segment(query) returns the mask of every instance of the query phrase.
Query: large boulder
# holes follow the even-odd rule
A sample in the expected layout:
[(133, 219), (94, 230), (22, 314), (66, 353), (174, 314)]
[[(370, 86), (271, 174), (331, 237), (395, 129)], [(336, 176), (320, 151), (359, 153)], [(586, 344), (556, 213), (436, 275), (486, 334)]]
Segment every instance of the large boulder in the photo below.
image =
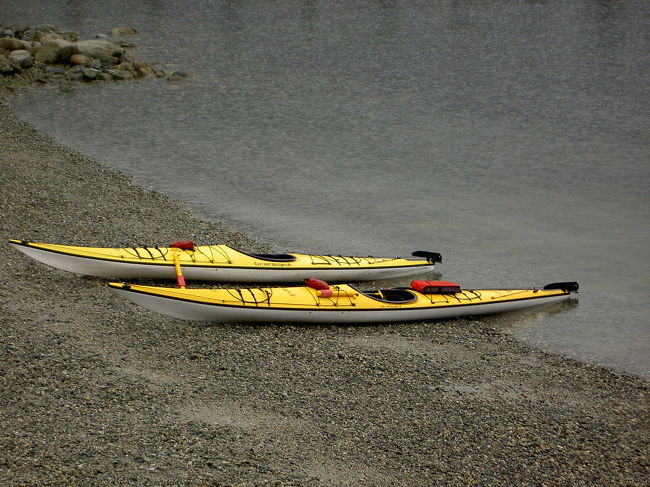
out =
[(17, 50), (24, 50), (31, 46), (29, 42), (13, 37), (2, 37), (0, 40), (0, 48), (2, 48), (10, 51)]
[(23, 50), (13, 50), (8, 56), (9, 60), (21, 68), (30, 68), (33, 64), (33, 58), (29, 51)]
[(99, 60), (103, 63), (110, 64), (116, 64), (119, 62), (119, 58), (124, 54), (124, 49), (117, 45), (109, 41), (101, 39), (90, 39), (76, 42), (75, 44), (80, 54)]
[(35, 56), (36, 61), (48, 64), (67, 63), (71, 56), (79, 52), (77, 46), (69, 41), (62, 39), (50, 39), (37, 49)]

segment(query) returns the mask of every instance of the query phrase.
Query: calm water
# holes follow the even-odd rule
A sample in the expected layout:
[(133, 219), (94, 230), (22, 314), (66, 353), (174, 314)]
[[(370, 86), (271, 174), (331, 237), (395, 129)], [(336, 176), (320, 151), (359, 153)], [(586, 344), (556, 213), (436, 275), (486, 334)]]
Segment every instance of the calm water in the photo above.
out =
[(194, 76), (179, 84), (159, 80), (78, 87), (65, 93), (43, 90), (10, 100), (21, 116), (67, 143), (135, 177), (136, 181), (184, 200), (200, 216), (226, 220), (269, 241), (277, 250), (402, 255), (419, 248), (443, 252), (443, 277), (469, 287), (539, 285), (558, 280), (578, 280), (582, 286), (578, 304), (539, 313), (491, 319), (527, 342), (574, 357), (650, 377), (650, 246), (649, 42), (650, 4), (644, 1), (355, 1), (346, 2), (190, 1), (96, 2), (25, 0), (3, 6), (3, 22), (22, 24), (53, 23), (89, 36), (123, 24), (137, 28), (137, 57), (190, 70)]

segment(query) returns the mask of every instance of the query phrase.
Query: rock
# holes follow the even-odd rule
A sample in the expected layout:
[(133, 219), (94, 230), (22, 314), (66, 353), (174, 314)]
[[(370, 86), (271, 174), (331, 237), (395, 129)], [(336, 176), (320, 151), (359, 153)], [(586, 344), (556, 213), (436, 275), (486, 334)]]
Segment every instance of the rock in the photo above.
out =
[(110, 64), (116, 64), (124, 53), (124, 49), (109, 41), (101, 39), (90, 39), (76, 42), (75, 45), (77, 48), (79, 53), (99, 60), (103, 63)]
[(78, 41), (78, 37), (76, 33), (71, 31), (67, 31), (65, 32), (61, 32), (59, 33), (61, 37), (72, 42), (74, 42)]
[(100, 70), (90, 67), (83, 69), (83, 75), (85, 79), (92, 80), (96, 79), (101, 72)]
[(137, 32), (136, 30), (130, 27), (124, 26), (120, 26), (122, 27), (116, 27), (110, 30), (110, 36), (115, 37), (120, 37), (132, 35), (136, 34)]
[(62, 75), (66, 73), (66, 71), (65, 70), (59, 67), (55, 66), (47, 66), (45, 70), (47, 74)]
[(117, 67), (117, 69), (130, 72), (134, 70), (134, 64), (130, 62), (121, 62)]
[(166, 74), (165, 70), (163, 67), (159, 66), (155, 66), (152, 68), (154, 73), (157, 77), (164, 77)]
[(25, 25), (21, 26), (15, 28), (17, 29), (15, 29), (17, 33), (19, 32), (21, 33), (31, 29), (32, 28), (28, 25)]
[(62, 39), (50, 39), (43, 44), (36, 52), (35, 57), (36, 61), (48, 64), (67, 63), (71, 56), (79, 52), (78, 47), (69, 41)]
[(36, 26), (36, 30), (45, 33), (51, 32), (55, 32), (57, 31), (57, 27), (53, 25), (49, 24), (43, 24)]
[[(33, 27), (0, 26), (0, 75), (5, 85), (10, 86), (3, 79), (10, 78), (24, 84), (45, 83), (55, 80), (59, 83), (69, 81), (100, 80), (104, 81), (140, 79), (154, 74), (158, 77), (173, 80), (179, 80), (189, 75), (182, 71), (167, 71), (136, 59), (127, 49), (136, 45), (121, 39), (110, 40), (105, 34), (95, 39), (79, 40), (75, 32), (64, 32), (49, 24), (44, 24)], [(136, 29), (124, 26), (112, 29), (109, 34), (112, 38), (136, 34)]]
[(129, 80), (133, 78), (133, 76), (130, 72), (126, 71), (118, 70), (107, 70), (106, 73), (110, 74), (113, 78), (115, 80)]
[(28, 42), (29, 46), (25, 49), (23, 50), (27, 50), (33, 56), (35, 56), (36, 51), (40, 48), (40, 43), (34, 42)]
[(24, 34), (23, 39), (25, 39), (25, 36), (28, 35), (35, 41), (39, 42), (44, 43), (50, 40), (58, 39), (62, 39), (62, 36), (55, 32), (44, 32), (37, 30), (31, 32), (31, 35), (27, 33)]
[(78, 65), (88, 66), (91, 64), (91, 60), (89, 57), (82, 54), (75, 54), (70, 57), (69, 61), (71, 64)]
[(139, 77), (145, 77), (150, 75), (154, 72), (152, 68), (148, 65), (144, 63), (136, 62), (134, 65), (136, 73)]
[(31, 29), (27, 29), (23, 31), (17, 31), (15, 36), (25, 41), (35, 41), (35, 32)]
[(24, 50), (15, 50), (10, 53), (8, 57), (10, 61), (11, 61), (21, 68), (30, 68), (33, 64), (33, 57), (28, 51)]
[(78, 37), (76, 33), (71, 31), (66, 31), (58, 32), (54, 26), (48, 25), (42, 25), (44, 26), (39, 26), (34, 29), (29, 27), (24, 28), (24, 30), (17, 30), (15, 36), (24, 40), (31, 41), (45, 42), (52, 39), (64, 39), (73, 42), (78, 40)]
[(0, 74), (7, 75), (13, 74), (13, 73), (17, 72), (17, 68), (14, 65), (9, 59), (9, 58), (3, 55), (0, 55)]
[(4, 37), (0, 39), (0, 47), (10, 51), (17, 50), (24, 50), (30, 47), (30, 43), (26, 41), (12, 37)]
[(179, 81), (189, 75), (188, 73), (183, 71), (177, 70), (170, 74), (167, 78), (170, 81)]

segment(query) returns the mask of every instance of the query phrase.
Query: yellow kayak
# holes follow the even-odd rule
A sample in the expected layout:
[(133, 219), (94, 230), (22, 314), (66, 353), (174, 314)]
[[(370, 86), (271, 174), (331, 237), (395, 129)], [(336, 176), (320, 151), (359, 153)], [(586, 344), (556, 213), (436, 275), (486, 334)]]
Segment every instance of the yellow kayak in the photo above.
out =
[(112, 278), (135, 279), (139, 278), (158, 279), (174, 279), (177, 274), (175, 270), (175, 258), (180, 266), (180, 272), (189, 280), (201, 280), (231, 282), (300, 282), (311, 276), (335, 282), (345, 282), (391, 278), (433, 271), (435, 264), (442, 261), (439, 253), (424, 251), (413, 252), (412, 257), (361, 257), (289, 253), (283, 254), (256, 254), (243, 252), (225, 245), (196, 246), (190, 241), (175, 242), (168, 247), (148, 247), (104, 248), (62, 245), (10, 239), (9, 243), (16, 249), (41, 262), (59, 269), (80, 274)]
[[(157, 312), (181, 319), (215, 322), (267, 322), (368, 323), (431, 320), (473, 315), (493, 314), (560, 302), (569, 298), (579, 287), (576, 282), (553, 283), (541, 289), (487, 289), (477, 290), (461, 289), (457, 284), (432, 281), (412, 281), (411, 287), (364, 291), (346, 284), (330, 286), (322, 281), (309, 279), (306, 286), (292, 287), (267, 287), (224, 289), (187, 289), (137, 285), (113, 282), (109, 284), (113, 291), (135, 303)], [(434, 285), (421, 286), (422, 282)]]

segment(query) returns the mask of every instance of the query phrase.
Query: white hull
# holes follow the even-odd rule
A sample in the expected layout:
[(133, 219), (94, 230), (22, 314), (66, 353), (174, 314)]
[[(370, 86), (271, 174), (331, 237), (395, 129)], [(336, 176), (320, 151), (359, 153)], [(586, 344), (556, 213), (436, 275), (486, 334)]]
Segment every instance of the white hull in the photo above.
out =
[[(385, 279), (432, 272), (435, 264), (415, 267), (361, 268), (305, 269), (269, 268), (265, 267), (253, 268), (239, 267), (191, 266), (181, 266), (182, 272), (187, 280), (219, 281), (224, 282), (300, 282), (311, 277), (334, 282)], [(61, 270), (84, 275), (90, 275), (107, 278), (134, 279), (176, 279), (174, 264), (143, 264), (94, 259), (58, 253), (27, 246), (11, 244), (18, 250), (38, 261)]]
[(493, 314), (557, 303), (568, 299), (569, 295), (551, 296), (531, 299), (502, 302), (409, 309), (355, 310), (318, 309), (309, 310), (299, 309), (274, 309), (261, 305), (256, 308), (206, 304), (185, 301), (135, 292), (124, 289), (111, 288), (119, 295), (139, 305), (156, 312), (180, 319), (211, 322), (271, 322), (328, 323), (371, 323), (431, 320), (453, 318), (463, 316)]

